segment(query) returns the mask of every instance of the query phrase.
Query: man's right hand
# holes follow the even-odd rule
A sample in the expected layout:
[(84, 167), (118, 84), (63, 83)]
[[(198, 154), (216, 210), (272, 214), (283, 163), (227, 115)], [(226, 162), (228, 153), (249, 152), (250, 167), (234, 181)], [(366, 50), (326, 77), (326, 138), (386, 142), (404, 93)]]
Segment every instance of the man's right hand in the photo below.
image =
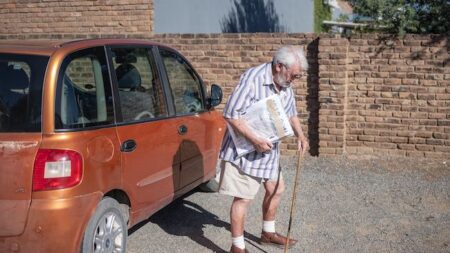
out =
[(229, 124), (237, 131), (248, 140), (252, 143), (256, 151), (262, 153), (266, 152), (270, 152), (272, 149), (273, 145), (268, 139), (264, 138), (261, 137), (255, 134), (254, 131), (249, 128), (246, 123), (245, 120), (239, 119), (226, 119)]
[(269, 152), (272, 150), (273, 144), (268, 140), (264, 138), (258, 138), (252, 142), (254, 146), (256, 151), (262, 153)]

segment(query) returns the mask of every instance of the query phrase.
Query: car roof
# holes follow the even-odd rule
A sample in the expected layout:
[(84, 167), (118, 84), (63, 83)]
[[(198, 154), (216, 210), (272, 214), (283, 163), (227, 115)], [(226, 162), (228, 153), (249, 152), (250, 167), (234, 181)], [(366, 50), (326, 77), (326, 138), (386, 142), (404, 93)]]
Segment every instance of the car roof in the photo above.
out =
[(72, 50), (80, 49), (85, 48), (96, 46), (111, 45), (145, 45), (149, 46), (154, 45), (161, 45), (159, 44), (148, 40), (140, 39), (83, 39), (79, 40), (0, 40), (0, 53), (12, 53), (23, 54), (44, 55), (49, 56), (53, 54), (57, 50), (66, 48)]

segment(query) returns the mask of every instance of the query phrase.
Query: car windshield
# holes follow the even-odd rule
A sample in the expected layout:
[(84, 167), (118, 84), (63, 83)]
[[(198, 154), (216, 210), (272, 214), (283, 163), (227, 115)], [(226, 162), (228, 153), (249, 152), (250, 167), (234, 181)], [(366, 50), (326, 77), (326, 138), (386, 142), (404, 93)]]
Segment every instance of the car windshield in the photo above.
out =
[(41, 106), (43, 81), (45, 72), (49, 58), (44, 56), (6, 54), (0, 54), (0, 132), (37, 132), (41, 131)]

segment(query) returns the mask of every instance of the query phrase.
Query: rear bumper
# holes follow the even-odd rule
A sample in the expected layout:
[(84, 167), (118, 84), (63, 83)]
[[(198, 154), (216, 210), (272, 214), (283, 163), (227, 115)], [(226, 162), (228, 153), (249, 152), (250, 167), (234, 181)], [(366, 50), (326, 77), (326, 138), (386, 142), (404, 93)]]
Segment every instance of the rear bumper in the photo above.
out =
[(79, 252), (79, 248), (83, 232), (89, 219), (102, 197), (102, 193), (94, 193), (68, 199), (56, 199), (52, 200), (46, 199), (41, 199), (33, 200), (30, 207), (25, 229), (21, 235), (9, 237), (0, 237), (0, 252), (43, 252), (47, 253), (60, 252)]

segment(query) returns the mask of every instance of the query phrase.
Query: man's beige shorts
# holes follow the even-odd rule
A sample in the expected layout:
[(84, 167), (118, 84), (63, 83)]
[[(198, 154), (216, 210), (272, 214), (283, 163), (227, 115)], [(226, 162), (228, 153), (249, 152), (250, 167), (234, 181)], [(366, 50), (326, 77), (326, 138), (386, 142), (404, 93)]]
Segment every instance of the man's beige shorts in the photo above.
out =
[[(235, 197), (246, 199), (254, 199), (257, 193), (262, 182), (266, 181), (265, 179), (251, 176), (244, 173), (240, 170), (233, 164), (229, 162), (225, 161), (221, 161), (221, 173), (219, 185), (219, 193)], [(275, 178), (269, 179), (269, 181), (278, 181), (278, 174)], [(281, 181), (282, 179), (281, 171), (279, 175)]]

